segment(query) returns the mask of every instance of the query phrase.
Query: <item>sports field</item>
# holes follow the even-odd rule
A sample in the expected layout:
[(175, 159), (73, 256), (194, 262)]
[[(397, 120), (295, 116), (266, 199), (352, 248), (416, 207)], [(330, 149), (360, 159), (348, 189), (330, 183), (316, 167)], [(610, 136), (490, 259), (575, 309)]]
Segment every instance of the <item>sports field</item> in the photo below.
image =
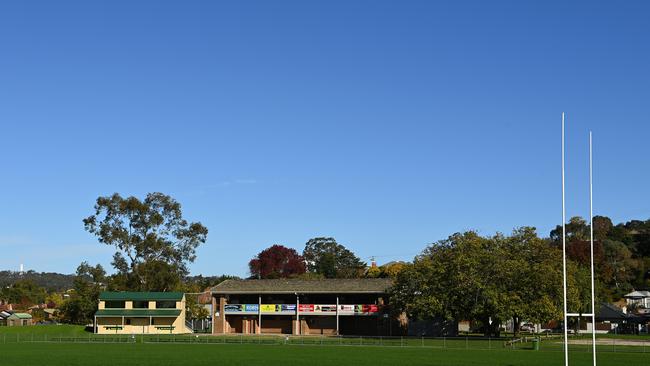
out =
[[(530, 345), (520, 345), (518, 349), (506, 348), (499, 342), (486, 343), (482, 341), (446, 340), (447, 349), (435, 340), (423, 340), (413, 339), (363, 345), (352, 339), (348, 339), (340, 345), (326, 340), (323, 344), (320, 338), (295, 339), (287, 341), (282, 337), (255, 338), (219, 337), (146, 338), (123, 336), (96, 337), (84, 331), (82, 327), (66, 326), (42, 326), (44, 327), (0, 328), (0, 366), (15, 366), (122, 365), (225, 365), (279, 365), (337, 365), (373, 366), (380, 365), (497, 365), (510, 366), (563, 365), (563, 355), (560, 342), (549, 340), (543, 342), (541, 351), (532, 350)], [(639, 365), (650, 364), (650, 348), (624, 346), (619, 348), (603, 347), (599, 353), (599, 365)], [(571, 365), (591, 365), (589, 348), (575, 344), (572, 348)]]
[[(4, 366), (26, 366), (47, 365), (51, 366), (96, 365), (116, 366), (121, 365), (212, 365), (276, 365), (280, 366), (297, 365), (356, 365), (360, 366), (369, 365), (497, 365), (510, 366), (561, 365), (563, 361), (562, 352), (550, 351), (512, 350), (445, 350), (410, 348), (331, 346), (327, 347), (307, 346), (277, 346), (228, 344), (224, 345), (178, 344), (93, 344), (21, 343), (0, 345), (0, 364)], [(599, 356), (599, 365), (641, 365), (650, 363), (650, 354), (636, 353), (604, 353)], [(572, 365), (590, 365), (591, 360), (588, 353), (572, 354)]]

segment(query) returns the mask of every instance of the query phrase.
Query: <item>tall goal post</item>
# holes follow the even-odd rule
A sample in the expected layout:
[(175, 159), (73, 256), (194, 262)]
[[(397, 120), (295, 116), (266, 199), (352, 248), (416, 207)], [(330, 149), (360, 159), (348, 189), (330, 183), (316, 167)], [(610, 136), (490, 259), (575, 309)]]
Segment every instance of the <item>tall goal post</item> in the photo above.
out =
[(567, 309), (567, 276), (566, 235), (566, 214), (565, 191), (565, 114), (563, 111), (562, 116), (562, 164), (562, 240), (563, 262), (563, 284), (564, 346), (564, 354), (565, 366), (569, 366), (568, 333), (568, 321), (569, 317), (591, 317), (592, 323), (591, 336), (593, 365), (597, 366), (596, 351), (596, 320), (595, 295), (594, 249), (593, 226), (593, 153), (592, 132), (589, 130), (589, 194), (590, 210), (589, 214), (590, 218), (590, 265), (591, 299), (591, 313), (586, 314), (582, 313), (569, 313)]

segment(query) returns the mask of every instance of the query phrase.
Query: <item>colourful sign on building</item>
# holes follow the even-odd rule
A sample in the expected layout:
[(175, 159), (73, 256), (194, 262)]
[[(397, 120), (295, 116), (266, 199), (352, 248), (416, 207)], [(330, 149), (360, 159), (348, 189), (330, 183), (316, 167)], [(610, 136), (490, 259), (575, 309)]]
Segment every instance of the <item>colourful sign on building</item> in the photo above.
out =
[(262, 313), (271, 313), (276, 312), (278, 311), (278, 307), (274, 304), (262, 304), (260, 308)]
[[(224, 308), (225, 312), (232, 313), (242, 312), (251, 313), (256, 313), (260, 311), (263, 313), (280, 313), (295, 312), (297, 308), (295, 304), (262, 304), (261, 306), (257, 304), (227, 304)], [(379, 312), (379, 306), (372, 304), (358, 304), (354, 305), (338, 305), (338, 313), (346, 315), (375, 313)], [(300, 313), (337, 313), (337, 305), (305, 304), (301, 304), (297, 307)]]
[(339, 305), (339, 313), (344, 314), (354, 314), (355, 310), (355, 306), (353, 305)]
[(229, 304), (224, 306), (224, 310), (227, 312), (239, 312), (243, 311), (243, 306), (245, 305), (235, 304)]
[(259, 310), (259, 305), (257, 304), (246, 304), (245, 307), (245, 311), (248, 312), (258, 312)]
[(257, 304), (228, 304), (224, 306), (224, 310), (229, 313), (242, 312), (258, 312), (259, 310), (259, 305)]
[(368, 304), (370, 305), (355, 305), (354, 313), (375, 313), (379, 311), (378, 306), (373, 304)]
[(301, 313), (314, 312), (314, 305), (312, 304), (300, 304), (299, 306), (299, 310)]
[(336, 305), (314, 305), (314, 312), (336, 312)]

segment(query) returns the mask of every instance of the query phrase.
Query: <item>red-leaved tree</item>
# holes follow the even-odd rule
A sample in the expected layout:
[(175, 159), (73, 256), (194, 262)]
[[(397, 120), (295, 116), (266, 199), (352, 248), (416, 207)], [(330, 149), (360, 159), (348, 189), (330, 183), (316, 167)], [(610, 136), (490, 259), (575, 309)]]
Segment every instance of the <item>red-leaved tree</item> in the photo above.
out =
[(272, 278), (286, 278), (293, 277), (305, 273), (306, 269), (304, 259), (295, 249), (288, 248), (284, 246), (276, 244), (262, 251), (254, 258), (249, 263), (249, 267), (251, 278), (271, 279)]

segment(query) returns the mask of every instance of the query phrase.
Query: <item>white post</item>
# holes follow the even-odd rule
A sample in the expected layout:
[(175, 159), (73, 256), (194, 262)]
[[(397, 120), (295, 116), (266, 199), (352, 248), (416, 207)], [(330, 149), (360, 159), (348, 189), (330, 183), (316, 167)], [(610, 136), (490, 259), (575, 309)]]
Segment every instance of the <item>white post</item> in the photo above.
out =
[(259, 334), (262, 334), (262, 326), (261, 321), (262, 323), (261, 303), (261, 295), (259, 295), (258, 298), (258, 324)]
[(298, 335), (301, 335), (301, 328), (299, 310), (299, 304), (300, 304), (299, 300), (299, 296), (300, 295), (296, 294), (296, 314), (297, 324), (296, 326)]
[(592, 320), (592, 341), (593, 365), (596, 366), (596, 320), (595, 297), (595, 291), (594, 258), (594, 239), (593, 216), (593, 164), (592, 141), (592, 133), (590, 130), (589, 135), (589, 165), (590, 187), (589, 193), (590, 195), (590, 233), (591, 267), (591, 280)]
[(336, 334), (338, 337), (339, 333), (339, 298), (337, 295), (336, 300)]
[(563, 111), (562, 116), (562, 165), (562, 238), (563, 262), (563, 305), (564, 327), (564, 350), (565, 366), (568, 366), (568, 328), (567, 305), (567, 283), (566, 260), (566, 226), (565, 197), (565, 114)]

